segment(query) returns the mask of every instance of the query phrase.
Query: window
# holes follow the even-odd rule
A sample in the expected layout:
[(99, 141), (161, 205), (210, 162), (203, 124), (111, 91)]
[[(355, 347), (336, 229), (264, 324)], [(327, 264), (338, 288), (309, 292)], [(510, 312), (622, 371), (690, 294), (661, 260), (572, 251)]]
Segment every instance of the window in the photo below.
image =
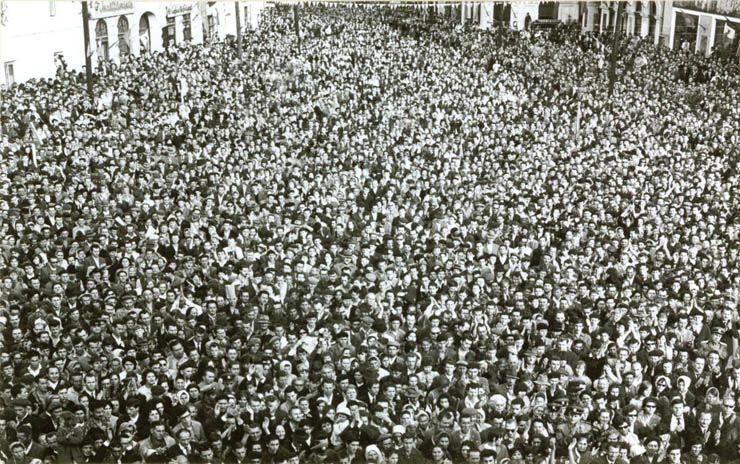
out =
[(171, 17), (167, 19), (167, 25), (165, 28), (165, 48), (167, 48), (176, 45), (176, 17)]
[(56, 0), (49, 0), (49, 13), (52, 17), (56, 15)]
[(5, 82), (7, 87), (9, 87), (13, 84), (15, 83), (14, 70), (14, 62), (7, 62), (4, 64), (5, 78)]
[(716, 34), (715, 34), (713, 47), (723, 51), (732, 50), (733, 42), (734, 44), (739, 30), (740, 28), (740, 24), (722, 20), (716, 20)]
[(109, 52), (108, 47), (109, 43), (107, 25), (104, 19), (100, 19), (96, 24), (95, 30), (96, 32), (96, 39), (98, 59), (101, 60), (108, 60)]
[(216, 18), (212, 15), (207, 16), (208, 32), (209, 39), (212, 39), (216, 37)]
[(632, 33), (636, 36), (640, 36), (641, 34), (642, 18), (641, 16), (635, 16), (633, 19), (634, 23), (633, 24), (633, 29)]
[(125, 16), (121, 16), (118, 21), (118, 44), (120, 56), (123, 57), (130, 55), (130, 39), (129, 22)]
[(140, 53), (146, 53), (150, 51), (150, 26), (147, 12), (141, 16), (139, 23), (139, 33)]
[(183, 36), (185, 41), (190, 42), (192, 38), (191, 29), (191, 16), (189, 13), (183, 15)]
[(538, 6), (538, 18), (541, 20), (553, 20), (557, 19), (558, 15), (558, 5), (554, 2), (541, 2)]

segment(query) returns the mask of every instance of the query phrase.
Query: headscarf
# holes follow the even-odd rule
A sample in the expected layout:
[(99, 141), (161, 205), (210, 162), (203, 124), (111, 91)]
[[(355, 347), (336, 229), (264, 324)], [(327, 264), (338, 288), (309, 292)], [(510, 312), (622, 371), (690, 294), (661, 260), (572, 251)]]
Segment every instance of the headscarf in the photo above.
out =
[(366, 447), (364, 455), (367, 462), (370, 458), (370, 453), (371, 451), (375, 451), (375, 452), (378, 457), (377, 461), (373, 461), (380, 464), (384, 464), (385, 462), (385, 458), (379, 447), (373, 444)]

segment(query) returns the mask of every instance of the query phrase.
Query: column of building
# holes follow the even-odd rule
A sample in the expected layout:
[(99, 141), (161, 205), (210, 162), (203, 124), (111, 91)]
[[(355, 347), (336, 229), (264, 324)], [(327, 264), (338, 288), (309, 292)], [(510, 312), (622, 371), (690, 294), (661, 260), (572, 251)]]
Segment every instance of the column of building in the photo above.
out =
[(626, 24), (622, 24), (622, 30), (628, 35), (632, 35), (634, 31), (636, 18), (636, 1), (631, 0), (627, 2), (626, 8), (627, 16)]
[(105, 18), (108, 28), (108, 57), (111, 62), (120, 62), (120, 50), (118, 22), (118, 16), (111, 17)]
[(656, 25), (653, 40), (655, 45), (658, 45), (660, 42), (660, 38), (662, 34), (663, 22), (664, 15), (665, 3), (656, 1), (655, 3), (656, 7), (656, 19), (655, 17)]

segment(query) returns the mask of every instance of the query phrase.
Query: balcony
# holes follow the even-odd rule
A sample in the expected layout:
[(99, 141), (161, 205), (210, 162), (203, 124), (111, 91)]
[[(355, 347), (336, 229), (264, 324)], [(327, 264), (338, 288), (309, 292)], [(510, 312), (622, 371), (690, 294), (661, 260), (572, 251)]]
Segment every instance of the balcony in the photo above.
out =
[(727, 16), (740, 17), (740, 0), (696, 0), (692, 1), (682, 0), (677, 0), (673, 2), (673, 6), (676, 7), (714, 14)]

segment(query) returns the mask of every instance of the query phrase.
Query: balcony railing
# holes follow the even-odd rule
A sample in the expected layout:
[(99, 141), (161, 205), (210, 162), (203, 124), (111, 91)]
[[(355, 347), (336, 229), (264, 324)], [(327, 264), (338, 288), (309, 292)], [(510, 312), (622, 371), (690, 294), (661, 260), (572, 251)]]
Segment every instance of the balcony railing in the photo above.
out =
[(673, 2), (673, 6), (688, 9), (710, 13), (735, 17), (740, 18), (740, 0), (677, 0)]

